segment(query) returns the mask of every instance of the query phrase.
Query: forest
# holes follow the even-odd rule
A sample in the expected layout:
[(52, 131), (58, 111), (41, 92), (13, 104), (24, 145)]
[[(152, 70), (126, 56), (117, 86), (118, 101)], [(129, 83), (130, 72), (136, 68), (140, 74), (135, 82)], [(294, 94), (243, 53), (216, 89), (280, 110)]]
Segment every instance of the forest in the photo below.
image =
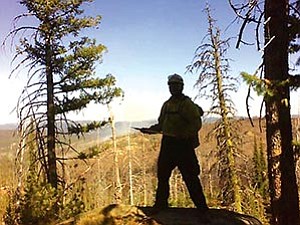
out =
[[(1, 140), (5, 146), (1, 148), (0, 201), (1, 222), (6, 225), (37, 224), (55, 224), (96, 208), (103, 207), (111, 203), (142, 206), (152, 206), (156, 185), (156, 160), (160, 145), (161, 134), (149, 135), (138, 133), (117, 134), (116, 122), (110, 103), (125, 96), (122, 88), (116, 85), (117, 77), (110, 73), (103, 77), (96, 76), (95, 66), (102, 63), (102, 57), (107, 48), (96, 40), (82, 34), (83, 29), (97, 29), (102, 18), (98, 15), (85, 15), (83, 5), (94, 0), (63, 1), (59, 0), (21, 0), (20, 3), (27, 11), (15, 17), (13, 28), (2, 42), (3, 47), (14, 46), (13, 68), (10, 77), (23, 70), (27, 76), (27, 81), (16, 105), (19, 123), (10, 142), (12, 131), (1, 131)], [(252, 118), (248, 108), (248, 118), (241, 118), (236, 115), (236, 106), (230, 95), (238, 89), (237, 79), (230, 74), (230, 62), (227, 53), (230, 48), (230, 38), (223, 37), (209, 5), (203, 9), (207, 19), (207, 32), (201, 43), (196, 49), (190, 65), (186, 65), (187, 73), (197, 74), (195, 85), (199, 91), (198, 97), (207, 99), (212, 103), (204, 118), (218, 118), (211, 122), (204, 121), (199, 135), (201, 144), (196, 150), (201, 166), (201, 177), (210, 208), (218, 208), (254, 216), (264, 224), (279, 225), (300, 225), (299, 210), (299, 118), (291, 115), (290, 91), (298, 89), (300, 82), (300, 76), (292, 66), (299, 67), (300, 33), (300, 1), (267, 0), (263, 1), (241, 1), (227, 0), (232, 12), (241, 23), (235, 48), (248, 44), (243, 36), (248, 26), (255, 27), (253, 34), (257, 51), (263, 52), (263, 58), (255, 73), (243, 70), (239, 75), (248, 86), (247, 106), (253, 92), (263, 97), (264, 111), (259, 118)], [(170, 205), (174, 207), (193, 207), (179, 172), (175, 170), (170, 181), (171, 188)], [(107, 106), (110, 113), (109, 120), (80, 122), (69, 118), (68, 114), (85, 109), (91, 103)], [(111, 138), (101, 142), (97, 141), (94, 134), (102, 131), (106, 126), (111, 130)], [(20, 21), (27, 18), (35, 19), (32, 26), (23, 25)], [(296, 55), (295, 63), (289, 61), (289, 55)]]
[[(68, 210), (62, 218), (67, 218), (77, 213), (103, 207), (112, 203), (116, 202), (117, 180), (115, 174), (116, 165), (119, 170), (119, 180), (121, 188), (119, 201), (125, 205), (153, 206), (156, 186), (156, 163), (159, 151), (161, 135), (146, 135), (136, 132), (132, 132), (125, 135), (121, 135), (116, 138), (116, 150), (112, 139), (97, 142), (97, 132), (92, 132), (81, 140), (74, 139), (74, 146), (88, 158), (84, 160), (75, 158), (66, 164), (65, 182), (71, 185), (67, 191), (70, 198), (63, 206)], [(242, 212), (257, 218), (264, 224), (270, 224), (270, 207), (268, 190), (266, 145), (265, 130), (265, 123), (257, 118), (253, 120), (254, 128), (248, 118), (239, 118), (238, 123), (238, 132), (241, 138), (236, 167), (238, 175), (241, 179), (242, 201)], [(225, 202), (224, 191), (225, 186), (220, 174), (220, 168), (216, 147), (217, 143), (210, 133), (216, 124), (216, 122), (205, 122), (199, 134), (201, 145), (195, 150), (202, 170), (200, 175), (209, 207), (236, 211), (233, 200), (229, 197)], [(11, 138), (14, 130), (1, 130), (0, 135), (7, 140), (1, 144), (2, 153), (0, 158), (1, 172), (0, 177), (2, 186), (0, 198), (0, 209), (2, 221), (14, 192), (18, 180), (15, 174), (15, 152), (18, 146), (11, 144), (17, 142), (16, 138)], [(26, 192), (31, 195), (21, 200), (32, 212), (26, 212), (30, 218), (23, 218), (26, 224), (31, 223), (47, 216), (47, 209), (53, 202), (44, 200), (49, 197), (43, 184), (37, 185), (37, 181), (30, 178), (26, 184)], [(194, 207), (179, 171), (175, 170), (172, 175), (170, 183), (171, 188), (170, 197), (170, 207)], [(296, 141), (299, 134), (300, 118), (292, 118), (293, 134)], [(24, 156), (24, 170), (28, 170), (30, 156)], [(299, 161), (297, 161), (296, 168), (297, 181), (300, 179), (300, 168)], [(116, 152), (119, 158), (117, 166), (114, 159)], [(109, 125), (105, 128), (110, 130)]]

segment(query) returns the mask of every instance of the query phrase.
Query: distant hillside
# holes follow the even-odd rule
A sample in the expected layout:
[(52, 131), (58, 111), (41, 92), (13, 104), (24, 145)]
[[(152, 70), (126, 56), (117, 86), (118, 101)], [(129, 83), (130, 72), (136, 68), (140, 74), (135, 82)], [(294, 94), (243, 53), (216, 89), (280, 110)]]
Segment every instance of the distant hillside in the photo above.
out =
[[(83, 145), (88, 146), (95, 145), (95, 143), (99, 143), (107, 140), (112, 137), (111, 126), (107, 125), (100, 129), (84, 134), (83, 138), (78, 139), (75, 135), (72, 137), (72, 141), (74, 144), (82, 146)], [(16, 130), (17, 126), (16, 124), (5, 124), (0, 126), (0, 152), (6, 152), (3, 150), (11, 149), (14, 144), (12, 143), (17, 143), (17, 137), (13, 135)], [(115, 126), (117, 136), (121, 136), (125, 135), (129, 133), (135, 133), (139, 132), (131, 128), (134, 127), (148, 127), (153, 124), (157, 122), (156, 120), (148, 120), (144, 121), (137, 121), (133, 122), (125, 121), (116, 122)], [(210, 129), (212, 129), (212, 124), (219, 118), (213, 117), (203, 117), (203, 127), (200, 133), (201, 135), (202, 146), (205, 149), (211, 146), (210, 140), (208, 143), (205, 137)], [(243, 132), (248, 134), (255, 133), (254, 137), (255, 136), (265, 138), (263, 133), (260, 133), (258, 127), (259, 127), (257, 118), (253, 118), (256, 124), (256, 128), (251, 127), (250, 120), (241, 117), (238, 119), (244, 121), (242, 128)], [(91, 121), (78, 121), (83, 124)], [(294, 126), (297, 120), (293, 119)], [(250, 137), (243, 137), (247, 139)], [(264, 123), (264, 120), (261, 121)], [(252, 150), (252, 147), (249, 148)]]
[[(141, 127), (145, 126), (146, 127), (151, 125), (157, 122), (156, 120), (147, 120), (143, 121), (136, 121), (132, 122), (126, 121), (122, 121), (116, 122), (116, 127), (119, 133), (124, 134), (123, 132), (127, 132), (130, 127)], [(5, 124), (0, 124), (0, 131), (5, 130), (16, 130), (18, 125), (16, 124), (18, 123), (9, 123)], [(210, 123), (214, 122), (219, 118), (213, 117), (203, 117), (203, 123)], [(87, 123), (92, 121), (86, 121), (82, 120), (84, 121), (78, 121), (81, 123)]]
[(6, 130), (0, 129), (0, 156), (2, 153), (6, 153), (16, 146), (17, 146), (17, 137), (13, 134), (15, 134), (15, 129), (11, 129), (11, 128)]
[[(107, 125), (100, 129), (84, 134), (83, 138), (78, 139), (75, 135), (72, 137), (73, 143), (78, 143), (80, 142), (86, 145), (95, 144), (95, 140), (97, 143), (108, 140), (112, 135), (111, 126)], [(0, 150), (2, 153), (9, 149), (11, 149), (12, 145), (16, 145), (17, 141), (17, 137), (14, 134), (17, 128), (17, 124), (9, 123), (11, 124), (0, 124)], [(125, 135), (129, 133), (134, 133), (139, 132), (131, 128), (134, 127), (148, 127), (156, 123), (156, 120), (147, 120), (143, 121), (136, 121), (132, 122), (126, 121), (120, 121), (115, 123), (116, 131), (116, 135), (121, 136)], [(203, 117), (203, 124), (210, 124), (216, 121), (219, 118), (211, 117)], [(77, 121), (83, 124), (91, 121)]]
[[(125, 121), (121, 122), (116, 122), (115, 126), (116, 128), (116, 132), (117, 136), (121, 136), (126, 134), (136, 132), (132, 127), (148, 127), (151, 125), (156, 123), (156, 121), (152, 120), (148, 120), (146, 121), (141, 121), (129, 122)], [(102, 138), (106, 139), (110, 137), (111, 135), (111, 128), (108, 126), (103, 129), (100, 129), (100, 131)]]
[(17, 124), (15, 123), (9, 123), (7, 124), (0, 124), (0, 130), (15, 130), (17, 128)]
[[(0, 152), (2, 153), (12, 148), (12, 145), (16, 146), (17, 138), (15, 135), (15, 132), (17, 128), (17, 124), (2, 124), (4, 125), (0, 125)], [(134, 127), (147, 127), (155, 123), (157, 121), (151, 120), (147, 121), (129, 122), (123, 121), (125, 122), (116, 122), (115, 126), (116, 128), (116, 135), (119, 136), (126, 135), (124, 134), (130, 133), (137, 132), (131, 128)], [(108, 125), (100, 129), (83, 135), (85, 136), (80, 140), (84, 140), (85, 144), (87, 142), (98, 140), (101, 141), (105, 141), (111, 137), (111, 129)], [(85, 123), (90, 121), (80, 121), (81, 123)], [(74, 141), (78, 140), (74, 135)]]

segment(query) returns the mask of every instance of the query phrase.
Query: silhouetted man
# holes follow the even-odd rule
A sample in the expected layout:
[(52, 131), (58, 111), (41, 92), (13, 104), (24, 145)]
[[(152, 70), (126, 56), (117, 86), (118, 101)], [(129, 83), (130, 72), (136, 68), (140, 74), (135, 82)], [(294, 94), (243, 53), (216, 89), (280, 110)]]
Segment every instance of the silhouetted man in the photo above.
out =
[(157, 174), (158, 180), (158, 185), (156, 193), (156, 198), (154, 206), (158, 210), (168, 208), (169, 186), (169, 179), (174, 168), (177, 167), (181, 173), (184, 181), (188, 189), (190, 196), (196, 207), (202, 210), (208, 209), (202, 187), (198, 176), (200, 173), (200, 169), (194, 148), (195, 148), (199, 145), (198, 132), (201, 127), (201, 117), (203, 113), (202, 109), (189, 98), (182, 93), (184, 84), (182, 77), (177, 74), (175, 74), (168, 77), (168, 85), (171, 96), (163, 105), (158, 119), (158, 123), (148, 128), (140, 128), (141, 132), (151, 134), (151, 133), (160, 132), (163, 134), (161, 143), (161, 147), (158, 162)]

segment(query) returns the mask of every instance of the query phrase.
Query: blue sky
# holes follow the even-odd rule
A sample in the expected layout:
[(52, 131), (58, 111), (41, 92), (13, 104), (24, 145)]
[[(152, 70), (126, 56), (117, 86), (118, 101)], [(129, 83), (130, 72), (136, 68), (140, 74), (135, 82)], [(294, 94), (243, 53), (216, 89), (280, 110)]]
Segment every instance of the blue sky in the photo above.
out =
[[(104, 55), (102, 64), (97, 67), (97, 75), (102, 76), (111, 73), (116, 76), (118, 85), (125, 91), (125, 97), (123, 101), (116, 101), (112, 106), (116, 119), (133, 121), (157, 118), (162, 104), (169, 96), (167, 84), (167, 75), (175, 73), (182, 74), (185, 81), (185, 93), (193, 98), (197, 95), (197, 90), (193, 86), (197, 78), (196, 74), (185, 74), (186, 68), (193, 58), (195, 49), (199, 46), (207, 30), (206, 14), (202, 11), (207, 1), (213, 9), (212, 13), (223, 33), (224, 38), (237, 36), (238, 26), (232, 26), (228, 27), (234, 16), (226, 1), (178, 0), (167, 1), (163, 0), (129, 0), (125, 1), (117, 0), (96, 0), (92, 4), (85, 6), (86, 14), (91, 15), (102, 15), (102, 21), (99, 29), (86, 31), (82, 34), (96, 38), (98, 42), (107, 46), (108, 52)], [(11, 52), (6, 47), (6, 50), (1, 49), (0, 54), (0, 85), (1, 103), (0, 123), (16, 122), (16, 113), (10, 114), (10, 112), (16, 104), (17, 98), (27, 77), (22, 75), (8, 79), (10, 68)], [(242, 71), (254, 72), (259, 63), (261, 55), (251, 47), (238, 50), (234, 48), (235, 43), (231, 42), (232, 48), (227, 56), (232, 59), (231, 72), (235, 77)], [(11, 28), (12, 18), (25, 10), (18, 5), (17, 1), (7, 0), (1, 0), (0, 19), (0, 37), (2, 42), (4, 36)], [(77, 119), (102, 119), (108, 116), (106, 106), (91, 105), (80, 114), (71, 116)], [(239, 92), (233, 96), (239, 115), (246, 115), (245, 104), (246, 86), (242, 84)], [(252, 103), (252, 115), (259, 115), (260, 99), (255, 99)], [(202, 98), (195, 101), (202, 106), (205, 110), (209, 110), (209, 103)]]

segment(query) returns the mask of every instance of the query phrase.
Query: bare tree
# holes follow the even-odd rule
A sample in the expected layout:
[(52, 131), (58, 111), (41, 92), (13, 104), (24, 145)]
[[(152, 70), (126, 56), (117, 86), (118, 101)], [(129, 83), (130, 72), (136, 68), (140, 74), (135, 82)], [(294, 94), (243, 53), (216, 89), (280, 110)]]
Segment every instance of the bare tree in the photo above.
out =
[(221, 117), (220, 121), (214, 129), (213, 131), (216, 135), (218, 146), (217, 145), (221, 177), (221, 181), (223, 188), (223, 198), (226, 203), (234, 203), (234, 208), (241, 213), (242, 208), (240, 182), (237, 173), (236, 163), (235, 160), (238, 143), (238, 136), (234, 128), (234, 122), (232, 119), (235, 113), (234, 105), (230, 97), (229, 92), (236, 91), (237, 80), (228, 74), (229, 67), (228, 60), (225, 56), (229, 45), (229, 39), (225, 40), (221, 40), (220, 30), (216, 27), (215, 22), (211, 15), (208, 4), (205, 10), (207, 14), (208, 23), (207, 42), (198, 47), (192, 64), (187, 69), (192, 72), (194, 71), (199, 72), (199, 77), (196, 84), (199, 88), (199, 93), (212, 101), (212, 105), (208, 112), (212, 113)]
[(109, 122), (111, 127), (112, 137), (113, 146), (114, 152), (114, 176), (115, 181), (114, 183), (115, 193), (114, 191), (115, 202), (119, 204), (122, 203), (122, 187), (120, 174), (119, 161), (119, 152), (117, 144), (116, 134), (115, 121), (113, 112), (111, 107), (109, 106), (108, 106), (110, 114)]

